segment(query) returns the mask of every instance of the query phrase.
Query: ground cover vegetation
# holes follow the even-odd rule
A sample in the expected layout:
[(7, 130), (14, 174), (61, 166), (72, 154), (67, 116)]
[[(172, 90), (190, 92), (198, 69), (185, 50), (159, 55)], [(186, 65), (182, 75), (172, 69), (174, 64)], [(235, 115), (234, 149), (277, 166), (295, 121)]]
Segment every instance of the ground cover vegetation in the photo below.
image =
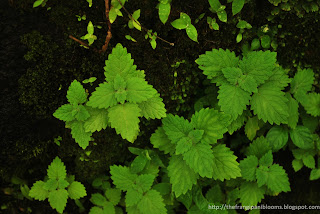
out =
[[(319, 124), (320, 120), (319, 53), (319, 34), (320, 4), (319, 0), (305, 1), (202, 0), (198, 2), (173, 0), (145, 1), (117, 0), (58, 1), (44, 0), (11, 2), (21, 14), (38, 12), (56, 29), (49, 34), (44, 31), (33, 31), (21, 36), (21, 41), (28, 49), (24, 57), (27, 62), (28, 69), (19, 79), (19, 99), (25, 113), (41, 121), (53, 121), (43, 136), (28, 146), (19, 139), (14, 148), (17, 156), (27, 160), (23, 169), (12, 169), (1, 167), (1, 176), (6, 182), (2, 189), (7, 198), (0, 206), (4, 212), (36, 213), (44, 210), (48, 213), (132, 214), (199, 213), (265, 213), (264, 209), (250, 210), (251, 206), (262, 204), (275, 205), (291, 204), (296, 205), (302, 200), (304, 204), (319, 205), (319, 195), (311, 186), (319, 184), (320, 172), (320, 145)], [(224, 204), (245, 206), (243, 210), (226, 209), (216, 210), (208, 208), (212, 205), (223, 206)], [(310, 190), (305, 195), (297, 193), (302, 189)]]

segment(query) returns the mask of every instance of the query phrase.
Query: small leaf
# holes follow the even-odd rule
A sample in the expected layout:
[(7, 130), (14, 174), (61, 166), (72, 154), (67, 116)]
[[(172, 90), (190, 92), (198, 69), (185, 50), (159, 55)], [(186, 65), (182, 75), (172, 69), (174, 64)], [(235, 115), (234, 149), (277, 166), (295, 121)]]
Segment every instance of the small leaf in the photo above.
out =
[(171, 22), (171, 25), (175, 28), (180, 30), (182, 29), (186, 29), (188, 25), (188, 23), (186, 22), (187, 21), (180, 18), (178, 19), (174, 20), (176, 21)]
[(226, 23), (227, 21), (227, 14), (225, 10), (221, 10), (223, 11), (217, 12), (218, 17), (220, 20), (221, 21)]
[(94, 31), (94, 27), (91, 21), (90, 20), (87, 27), (87, 31), (89, 35), (90, 34), (93, 35)]
[(241, 11), (245, 3), (245, 0), (233, 0), (232, 5), (232, 11), (233, 15), (235, 15)]
[(308, 179), (312, 180), (316, 180), (320, 178), (320, 169), (312, 169), (310, 174), (310, 178)]
[(196, 28), (191, 24), (190, 23), (186, 29), (187, 34), (190, 39), (196, 42), (198, 42), (197, 38), (198, 36)]
[(266, 49), (269, 49), (271, 44), (271, 39), (269, 35), (265, 35), (261, 37), (261, 46)]
[(84, 185), (82, 183), (75, 181), (73, 182), (72, 182), (68, 188), (68, 193), (70, 198), (75, 200), (78, 199), (79, 199), (87, 195)]
[(43, 0), (38, 0), (34, 2), (33, 7), (34, 8), (39, 6), (45, 1)]
[(165, 24), (167, 21), (170, 13), (171, 7), (170, 3), (165, 3), (167, 4), (160, 3), (159, 6), (159, 17), (162, 23)]

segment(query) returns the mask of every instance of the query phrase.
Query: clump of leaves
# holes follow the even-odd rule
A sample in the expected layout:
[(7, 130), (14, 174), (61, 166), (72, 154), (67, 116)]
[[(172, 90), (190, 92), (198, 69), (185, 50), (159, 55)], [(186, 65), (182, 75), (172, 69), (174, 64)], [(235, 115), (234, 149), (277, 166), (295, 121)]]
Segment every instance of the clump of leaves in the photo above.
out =
[(175, 28), (180, 30), (185, 29), (189, 38), (194, 41), (197, 42), (198, 42), (197, 38), (198, 36), (196, 28), (191, 23), (191, 18), (185, 13), (180, 13), (180, 18), (172, 22), (171, 25)]
[(85, 196), (86, 196), (86, 191), (84, 185), (79, 182), (75, 181), (75, 176), (67, 176), (66, 168), (64, 164), (59, 157), (56, 157), (49, 166), (47, 170), (47, 176), (44, 181), (38, 181), (34, 183), (29, 193), (29, 196), (37, 200), (42, 201), (48, 198), (49, 203), (52, 208), (57, 210), (58, 213), (63, 213), (67, 203), (67, 199), (70, 198), (74, 200), (77, 200)]
[(88, 44), (90, 45), (94, 43), (93, 42), (98, 38), (94, 35), (93, 36), (94, 32), (94, 27), (91, 21), (90, 20), (87, 26), (87, 33), (86, 35), (81, 37), (81, 39), (88, 40)]
[(140, 9), (135, 11), (134, 12), (132, 15), (133, 16), (129, 18), (131, 19), (128, 21), (128, 27), (131, 29), (135, 28), (140, 31), (141, 31), (141, 25), (138, 20), (140, 16)]

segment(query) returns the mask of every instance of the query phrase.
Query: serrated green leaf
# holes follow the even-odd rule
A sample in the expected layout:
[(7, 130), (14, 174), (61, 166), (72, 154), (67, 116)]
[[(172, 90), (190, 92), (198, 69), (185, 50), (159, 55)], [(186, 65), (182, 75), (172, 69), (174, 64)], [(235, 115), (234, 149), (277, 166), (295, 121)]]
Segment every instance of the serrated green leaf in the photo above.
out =
[(144, 174), (140, 175), (136, 178), (135, 183), (136, 186), (134, 188), (140, 191), (141, 190), (142, 192), (146, 192), (150, 190), (155, 178), (155, 176), (150, 174)]
[(217, 166), (213, 164), (213, 160), (214, 158), (213, 153), (211, 149), (211, 145), (203, 143), (196, 143), (198, 144), (193, 144), (191, 148), (187, 152), (183, 154), (183, 158), (189, 166), (192, 169), (202, 177), (205, 177), (212, 178), (213, 174), (213, 167)]
[(37, 200), (42, 201), (46, 199), (49, 195), (49, 192), (45, 189), (42, 187), (46, 184), (42, 181), (36, 181), (31, 188), (29, 192), (29, 196)]
[(86, 149), (86, 148), (89, 144), (89, 142), (91, 139), (92, 132), (86, 132), (84, 126), (84, 122), (78, 121), (76, 121), (71, 124), (71, 132), (72, 136), (82, 149)]
[(59, 179), (58, 182), (58, 188), (60, 189), (64, 189), (69, 186), (69, 182), (67, 180), (63, 179)]
[(310, 175), (309, 179), (312, 180), (316, 180), (320, 178), (320, 169), (312, 169)]
[(48, 179), (45, 183), (43, 187), (45, 189), (49, 191), (52, 191), (57, 189), (58, 185), (58, 180), (56, 179)]
[(208, 202), (212, 203), (219, 202), (217, 203), (222, 203), (224, 200), (224, 194), (221, 189), (219, 185), (217, 184), (213, 186), (207, 191), (207, 192), (205, 196), (208, 201)]
[(238, 67), (239, 58), (235, 56), (235, 53), (228, 50), (218, 49), (220, 50), (214, 49), (212, 51), (208, 51), (204, 54), (200, 55), (198, 59), (195, 61), (199, 66), (200, 69), (203, 70), (203, 73), (208, 76), (209, 80), (215, 77), (223, 76), (222, 71), (220, 71), (224, 68), (231, 67)]
[(235, 15), (241, 11), (245, 3), (245, 0), (233, 0), (232, 5), (232, 11), (233, 15)]
[(169, 194), (171, 191), (171, 187), (170, 183), (157, 183), (159, 184), (155, 184), (152, 188), (152, 189), (157, 191), (163, 196)]
[(254, 117), (249, 118), (245, 126), (245, 133), (250, 141), (251, 141), (255, 138), (256, 134), (256, 132), (260, 129), (259, 125), (259, 121), (257, 117), (256, 116)]
[(240, 69), (242, 70), (244, 74), (247, 74), (253, 77), (257, 83), (259, 85), (263, 83), (273, 74), (273, 70), (275, 67), (276, 59), (276, 55), (278, 55), (274, 52), (266, 51), (262, 51), (256, 52), (255, 51), (248, 53), (242, 60), (239, 64)]
[(78, 106), (73, 106), (73, 113), (75, 118), (79, 121), (84, 121), (90, 117), (90, 115), (85, 106), (81, 105), (76, 105)]
[(272, 149), (268, 141), (262, 136), (254, 140), (249, 146), (247, 150), (247, 151), (246, 155), (248, 156), (253, 155), (257, 157), (259, 159), (270, 150)]
[(130, 168), (132, 173), (136, 173), (136, 174), (142, 171), (146, 165), (149, 160), (145, 157), (140, 155), (138, 156), (133, 160), (131, 164), (131, 168)]
[(204, 130), (204, 133), (202, 137), (202, 140), (209, 144), (213, 144), (217, 142), (217, 140), (223, 138), (223, 134), (227, 132), (227, 128), (230, 122), (230, 116), (223, 113), (219, 113), (219, 112), (213, 109), (205, 108), (207, 109), (202, 109), (194, 114), (191, 119), (191, 123), (195, 128), (200, 130)]
[(153, 97), (157, 94), (157, 91), (143, 79), (134, 77), (127, 80), (127, 86), (126, 90), (127, 94), (127, 100), (130, 102), (135, 103), (139, 103)]
[(298, 147), (302, 149), (310, 149), (314, 147), (312, 135), (309, 129), (306, 127), (298, 125), (295, 129), (291, 129), (290, 132), (290, 137), (293, 143)]
[(185, 194), (188, 190), (191, 190), (193, 185), (196, 184), (198, 178), (198, 174), (193, 171), (186, 163), (183, 159), (181, 155), (172, 155), (170, 159), (169, 166), (167, 167), (168, 171), (168, 175), (170, 179), (170, 183), (172, 184), (172, 189), (176, 196), (178, 198), (181, 194)]
[(276, 67), (272, 72), (271, 76), (265, 81), (264, 85), (268, 85), (274, 87), (274, 88), (278, 88), (282, 90), (286, 88), (291, 81), (291, 80), (282, 67)]
[(115, 206), (120, 202), (121, 196), (121, 190), (113, 188), (109, 188), (105, 191), (105, 195), (110, 202)]
[(171, 141), (172, 143), (176, 144), (181, 138), (189, 136), (188, 135), (188, 134), (193, 128), (192, 124), (187, 120), (186, 121), (183, 117), (175, 116), (171, 114), (170, 114), (166, 117), (162, 119), (163, 127), (163, 131), (164, 129), (165, 133)]
[(166, 154), (170, 153), (171, 155), (174, 154), (175, 150), (175, 144), (171, 143), (171, 141), (165, 133), (164, 129), (161, 127), (159, 127), (152, 135), (150, 139), (150, 141), (154, 148), (158, 148), (159, 150), (164, 152)]
[(123, 139), (127, 139), (129, 142), (133, 143), (137, 136), (139, 131), (139, 122), (140, 110), (137, 104), (126, 103), (124, 104), (120, 104), (115, 106), (108, 109), (108, 113), (109, 121), (111, 125), (111, 127), (116, 129), (117, 134), (121, 134), (121, 135)]
[(146, 193), (138, 204), (137, 206), (139, 210), (142, 214), (151, 214), (149, 213), (158, 214), (166, 214), (167, 212), (166, 207), (165, 209), (165, 204), (163, 201), (163, 199), (159, 192), (158, 192), (154, 190), (151, 190)]
[(295, 172), (299, 171), (303, 166), (304, 165), (302, 161), (303, 160), (299, 160), (295, 159), (292, 161), (292, 166)]
[(167, 21), (170, 13), (171, 7), (170, 3), (165, 3), (167, 4), (160, 3), (159, 6), (158, 11), (159, 9), (159, 17), (162, 23), (165, 24)]
[(268, 122), (267, 121), (271, 124), (276, 123), (274, 124), (280, 125), (281, 123), (285, 123), (285, 125), (288, 121), (289, 114), (288, 113), (288, 106), (287, 104), (288, 100), (284, 95), (286, 94), (279, 89), (272, 86), (273, 85), (265, 84), (267, 85), (263, 85), (258, 88), (258, 93), (255, 93), (252, 97), (251, 104), (251, 108), (254, 112), (254, 114), (258, 116), (258, 118), (263, 120), (264, 122)]
[(239, 78), (238, 82), (239, 86), (244, 90), (250, 93), (251, 94), (252, 92), (257, 93), (258, 91), (258, 86), (256, 82), (252, 76), (248, 75), (243, 75)]
[(184, 137), (180, 139), (177, 143), (176, 147), (176, 151), (175, 153), (176, 155), (183, 154), (189, 151), (192, 147), (193, 143), (191, 139), (187, 137)]
[(68, 188), (68, 193), (70, 198), (75, 200), (78, 199), (79, 199), (87, 195), (86, 190), (83, 184), (79, 182), (75, 181), (73, 182), (72, 182)]
[(145, 101), (143, 101), (138, 104), (140, 109), (141, 109), (141, 115), (148, 119), (150, 118), (152, 119), (156, 119), (154, 118), (160, 119), (166, 116), (166, 111), (165, 106), (163, 102), (163, 99), (158, 95), (157, 95), (150, 98)]
[(292, 97), (289, 93), (286, 93), (286, 96), (288, 100), (288, 111), (289, 115), (288, 120), (288, 126), (293, 129), (296, 128), (299, 118), (299, 112), (298, 110), (299, 106), (297, 101), (293, 98)]
[(302, 104), (302, 105), (305, 109), (307, 113), (315, 117), (316, 117), (320, 116), (320, 94), (318, 93), (310, 93), (306, 95), (305, 96), (305, 102), (300, 103)]
[(193, 26), (195, 25), (189, 24), (186, 29), (186, 32), (189, 38), (194, 41), (197, 42), (199, 41), (197, 39), (198, 35), (196, 28)]
[(276, 152), (277, 151), (284, 147), (287, 144), (288, 140), (288, 136), (289, 132), (288, 131), (285, 127), (281, 126), (273, 126), (269, 131), (266, 136), (266, 138), (270, 144), (272, 148), (272, 151)]
[(52, 208), (57, 210), (59, 213), (63, 213), (64, 210), (66, 206), (68, 197), (68, 193), (67, 190), (63, 189), (59, 189), (54, 191), (49, 192), (48, 200)]
[(235, 121), (234, 119), (228, 127), (228, 133), (231, 135), (236, 131), (240, 129), (244, 124), (247, 118), (246, 118), (245, 114), (241, 114), (243, 115), (239, 115)]
[(218, 179), (222, 181), (226, 179), (227, 180), (231, 179), (232, 178), (240, 177), (241, 175), (240, 171), (239, 164), (236, 160), (237, 158), (229, 148), (222, 144), (216, 146), (212, 149), (214, 158), (213, 159), (213, 177), (216, 181)]
[(100, 84), (99, 85), (99, 86), (95, 88), (95, 90), (90, 97), (88, 102), (87, 103), (88, 106), (95, 108), (108, 108), (113, 106), (117, 104), (117, 101), (115, 97), (115, 92), (114, 88), (113, 83), (109, 83), (105, 82)]
[(69, 102), (69, 103), (74, 104), (81, 104), (85, 102), (86, 102), (87, 98), (87, 94), (86, 94), (85, 90), (81, 84), (81, 83), (76, 80), (74, 80), (69, 87), (67, 93), (67, 98)]
[(265, 154), (265, 155), (260, 158), (259, 163), (260, 166), (264, 166), (268, 167), (272, 165), (273, 161), (273, 157), (271, 149), (270, 151)]
[(255, 173), (256, 175), (256, 170), (258, 166), (258, 158), (255, 156), (251, 155), (244, 159), (245, 160), (240, 161), (240, 165), (239, 166), (241, 170), (241, 174), (243, 178), (244, 179), (248, 181), (254, 181), (256, 178)]
[(75, 118), (72, 114), (73, 106), (70, 104), (65, 104), (63, 105), (56, 110), (53, 115), (55, 117), (58, 119), (62, 120), (66, 122), (69, 122), (74, 120)]
[(114, 205), (110, 202), (107, 201), (105, 205), (103, 207), (103, 211), (104, 213), (102, 214), (116, 214), (116, 211)]
[(231, 115), (233, 120), (234, 120), (239, 116), (237, 115), (241, 115), (246, 108), (247, 104), (248, 105), (251, 98), (249, 93), (245, 91), (238, 86), (236, 85), (232, 85), (228, 83), (224, 83), (226, 84), (222, 84), (219, 88), (220, 89), (218, 93), (219, 93), (218, 97), (219, 101), (218, 103), (221, 108), (221, 110), (225, 112), (226, 113)]
[(117, 188), (121, 190), (126, 191), (133, 188), (134, 187), (134, 183), (137, 177), (137, 175), (130, 172), (130, 170), (128, 167), (118, 166), (113, 165), (113, 166), (110, 167), (111, 180), (112, 178), (114, 185), (116, 185)]
[(132, 189), (129, 189), (126, 194), (125, 199), (126, 205), (127, 207), (135, 205), (139, 203), (143, 196), (143, 192)]
[(84, 126), (86, 132), (92, 132), (99, 131), (106, 128), (108, 123), (108, 111), (105, 109), (99, 109), (95, 108), (87, 107), (88, 112), (89, 110), (90, 117), (85, 121)]
[(235, 85), (238, 81), (241, 76), (242, 76), (242, 73), (241, 69), (233, 67), (226, 67), (228, 68), (224, 68), (221, 70), (224, 76), (229, 82), (230, 84)]
[(49, 179), (57, 179), (55, 180), (61, 179), (65, 179), (67, 174), (66, 173), (66, 168), (64, 164), (59, 157), (56, 157), (51, 163), (48, 167), (47, 171)]
[(240, 191), (239, 190), (240, 201), (243, 207), (244, 206), (254, 206), (261, 202), (262, 199), (264, 199), (265, 189), (263, 188), (258, 187), (258, 184), (253, 182), (245, 182), (241, 184)]
[(106, 198), (101, 194), (99, 193), (95, 193), (91, 195), (91, 199), (90, 200), (93, 204), (103, 207), (107, 202)]
[(309, 168), (314, 169), (315, 167), (315, 160), (313, 156), (311, 155), (307, 155), (303, 156), (302, 160), (304, 165)]
[(272, 191), (279, 193), (283, 191), (283, 192), (287, 192), (291, 190), (287, 174), (283, 168), (277, 164), (272, 164), (269, 168), (265, 166), (261, 166), (257, 169), (256, 174), (258, 186), (260, 187), (263, 185), (267, 185), (268, 188)]
[(304, 94), (311, 90), (314, 79), (314, 74), (312, 70), (310, 69), (302, 69), (304, 70), (299, 70), (295, 75), (290, 85), (291, 87), (290, 92), (296, 97), (297, 94)]

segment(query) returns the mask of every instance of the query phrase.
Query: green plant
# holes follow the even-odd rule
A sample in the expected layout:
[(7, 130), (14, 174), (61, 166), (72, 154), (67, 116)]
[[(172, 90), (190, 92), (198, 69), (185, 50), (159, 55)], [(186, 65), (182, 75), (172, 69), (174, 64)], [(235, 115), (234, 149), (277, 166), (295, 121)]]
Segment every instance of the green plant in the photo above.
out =
[(93, 36), (94, 31), (94, 27), (91, 21), (90, 20), (87, 26), (87, 33), (86, 35), (81, 37), (81, 39), (88, 40), (89, 45), (93, 44), (93, 43), (97, 38), (94, 34)]
[(171, 6), (171, 0), (159, 0), (159, 4), (157, 6), (160, 20), (164, 25), (167, 21), (170, 14)]
[(196, 28), (191, 24), (191, 20), (189, 16), (185, 13), (180, 13), (180, 18), (172, 22), (171, 25), (175, 28), (180, 30), (185, 29), (187, 34), (190, 39), (196, 42), (198, 42), (197, 38), (198, 36)]
[(131, 29), (135, 28), (140, 31), (141, 31), (141, 25), (138, 20), (140, 16), (140, 9), (135, 11), (134, 11), (132, 15), (133, 16), (128, 17), (131, 19), (128, 22), (128, 27)]
[(30, 189), (29, 196), (37, 200), (42, 201), (48, 198), (49, 203), (52, 208), (57, 210), (58, 213), (63, 213), (67, 203), (67, 199), (70, 198), (74, 200), (77, 200), (85, 196), (86, 196), (86, 191), (84, 186), (79, 182), (75, 181), (74, 176), (67, 176), (65, 164), (58, 158), (60, 157), (56, 157), (49, 166), (47, 170), (47, 178), (43, 181), (36, 181)]
[(115, 128), (117, 133), (130, 142), (134, 142), (139, 132), (139, 117), (144, 117), (148, 119), (162, 118), (166, 116), (166, 111), (159, 93), (150, 85), (146, 82), (144, 71), (138, 70), (137, 71), (130, 54), (119, 43), (113, 50), (106, 61), (105, 72), (105, 81), (98, 86), (92, 94), (87, 103), (87, 95), (82, 85), (76, 79), (72, 82), (68, 90), (67, 97), (69, 104), (63, 105), (54, 112), (53, 116), (66, 122), (66, 127), (71, 128), (71, 132), (72, 136), (80, 146), (84, 149), (88, 146), (93, 132), (106, 128), (109, 123), (112, 128)]

